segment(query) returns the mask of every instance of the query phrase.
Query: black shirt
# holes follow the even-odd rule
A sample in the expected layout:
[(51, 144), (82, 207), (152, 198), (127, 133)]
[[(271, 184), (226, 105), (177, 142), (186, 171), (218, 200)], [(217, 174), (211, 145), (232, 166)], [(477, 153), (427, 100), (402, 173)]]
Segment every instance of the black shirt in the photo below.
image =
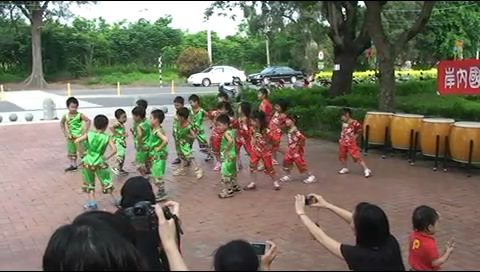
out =
[(391, 235), (390, 238), (386, 244), (379, 248), (370, 248), (362, 247), (357, 245), (353, 246), (342, 244), (341, 247), (341, 252), (350, 269), (354, 271), (406, 271), (402, 259), (400, 247), (396, 239)]

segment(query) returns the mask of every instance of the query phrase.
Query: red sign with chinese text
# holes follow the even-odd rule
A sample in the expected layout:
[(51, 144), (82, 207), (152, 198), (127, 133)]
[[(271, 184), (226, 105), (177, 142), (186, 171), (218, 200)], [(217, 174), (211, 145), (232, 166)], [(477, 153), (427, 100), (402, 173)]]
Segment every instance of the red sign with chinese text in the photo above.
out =
[(457, 60), (439, 61), (437, 68), (437, 90), (439, 94), (449, 94), (472, 95), (480, 95), (480, 60), (472, 59), (467, 59), (465, 60)]

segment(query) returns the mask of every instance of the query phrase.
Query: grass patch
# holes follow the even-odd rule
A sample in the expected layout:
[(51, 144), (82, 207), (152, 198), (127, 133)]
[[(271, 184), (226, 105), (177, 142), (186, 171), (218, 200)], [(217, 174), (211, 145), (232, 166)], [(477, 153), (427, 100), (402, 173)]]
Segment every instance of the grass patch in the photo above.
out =
[[(108, 68), (101, 70), (97, 70), (98, 74), (95, 76), (87, 78), (81, 80), (84, 84), (91, 85), (115, 85), (119, 82), (124, 85), (129, 84), (145, 84), (159, 85), (159, 73), (136, 71), (123, 71), (123, 69), (116, 71)], [(177, 70), (170, 69), (163, 71), (163, 79), (164, 85), (169, 84), (173, 80), (177, 83), (185, 81), (185, 78), (179, 77), (176, 71)]]
[(20, 82), (26, 79), (26, 77), (25, 75), (17, 74), (4, 73), (0, 73), (0, 83), (5, 83)]

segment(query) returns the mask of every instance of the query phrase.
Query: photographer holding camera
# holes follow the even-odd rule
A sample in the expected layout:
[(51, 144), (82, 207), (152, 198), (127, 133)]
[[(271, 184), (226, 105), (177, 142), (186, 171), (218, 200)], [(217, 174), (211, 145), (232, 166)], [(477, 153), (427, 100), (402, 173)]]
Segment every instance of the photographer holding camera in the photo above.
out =
[[(400, 248), (397, 240), (390, 232), (388, 218), (381, 208), (375, 205), (364, 202), (357, 204), (353, 213), (329, 203), (321, 196), (314, 194), (310, 194), (306, 196), (298, 194), (295, 198), (295, 206), (296, 212), (302, 222), (317, 241), (331, 253), (335, 256), (346, 262), (350, 269), (354, 271), (405, 271)], [(322, 208), (333, 212), (351, 226), (356, 237), (356, 245), (351, 245), (343, 244), (327, 235), (323, 230), (318, 223), (314, 223), (305, 212), (305, 206), (311, 207)]]
[[(136, 243), (136, 247), (144, 256), (149, 266), (150, 270), (157, 271), (169, 271), (169, 262), (159, 234), (159, 218), (153, 205), (155, 204), (155, 196), (150, 182), (144, 178), (139, 176), (128, 179), (123, 186), (121, 190), (121, 196), (120, 209), (115, 213), (127, 218), (135, 229)], [(176, 205), (166, 202), (161, 209), (163, 218), (171, 218), (175, 228), (174, 240), (177, 248), (180, 248), (180, 236), (182, 233), (180, 226), (180, 221), (175, 213), (172, 214), (170, 208)]]

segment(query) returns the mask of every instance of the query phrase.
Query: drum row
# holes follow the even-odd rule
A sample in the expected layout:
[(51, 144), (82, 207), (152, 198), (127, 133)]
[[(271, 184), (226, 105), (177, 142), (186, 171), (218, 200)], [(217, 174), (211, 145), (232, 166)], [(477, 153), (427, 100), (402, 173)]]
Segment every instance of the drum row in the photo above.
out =
[(408, 150), (412, 149), (412, 135), (418, 136), (413, 147), (416, 151), (418, 147), (423, 155), (433, 157), (438, 156), (443, 157), (447, 147), (452, 160), (462, 163), (469, 163), (470, 156), (472, 164), (480, 164), (480, 148), (474, 148), (480, 146), (480, 123), (474, 122), (456, 122), (452, 119), (432, 118), (425, 118), (421, 115), (405, 114), (396, 114), (384, 112), (368, 112), (364, 121), (364, 137), (369, 145), (385, 145), (388, 139), (393, 149)]

